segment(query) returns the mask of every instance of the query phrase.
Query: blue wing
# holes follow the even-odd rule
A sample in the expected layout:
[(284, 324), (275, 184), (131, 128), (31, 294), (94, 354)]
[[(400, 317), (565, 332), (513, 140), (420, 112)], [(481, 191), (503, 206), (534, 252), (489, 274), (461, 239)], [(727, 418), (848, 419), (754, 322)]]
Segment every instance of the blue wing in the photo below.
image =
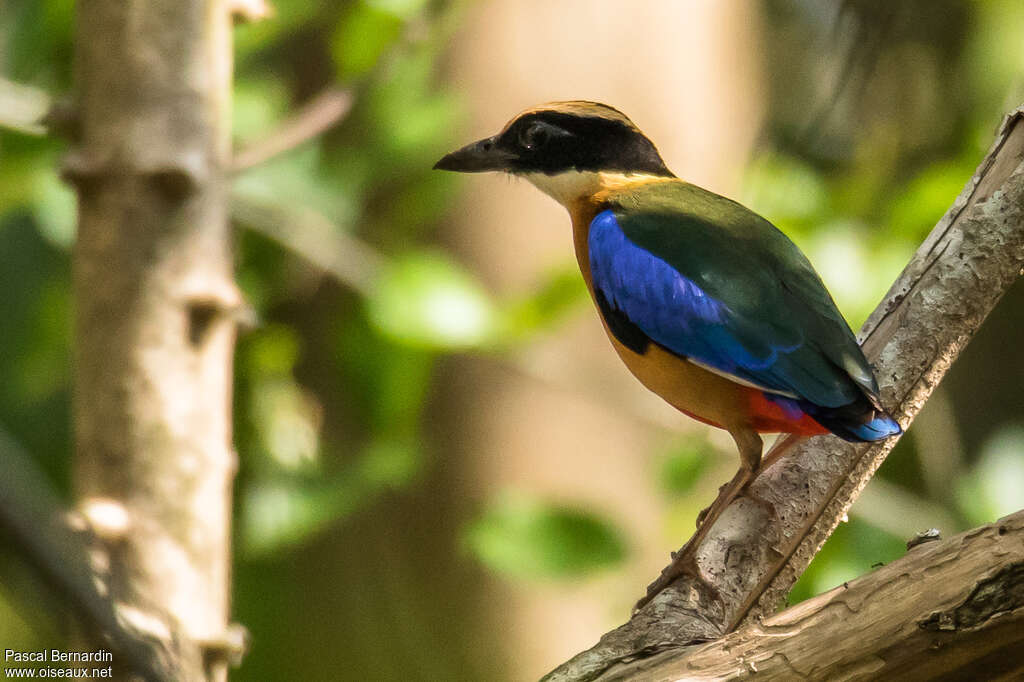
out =
[[(689, 277), (661, 257), (634, 243), (624, 232), (613, 210), (604, 210), (591, 223), (588, 242), (592, 280), (598, 302), (614, 334), (635, 350), (648, 339), (677, 354), (765, 389), (833, 409), (863, 399), (864, 394), (847, 372), (821, 351), (799, 322), (808, 313), (806, 304), (792, 322), (785, 313), (787, 291), (765, 264), (757, 262), (756, 248), (730, 252), (721, 235), (698, 243), (702, 235), (681, 225), (659, 237), (670, 241), (668, 254), (686, 253), (687, 262), (695, 262)], [(849, 341), (856, 348), (852, 334), (846, 329)]]

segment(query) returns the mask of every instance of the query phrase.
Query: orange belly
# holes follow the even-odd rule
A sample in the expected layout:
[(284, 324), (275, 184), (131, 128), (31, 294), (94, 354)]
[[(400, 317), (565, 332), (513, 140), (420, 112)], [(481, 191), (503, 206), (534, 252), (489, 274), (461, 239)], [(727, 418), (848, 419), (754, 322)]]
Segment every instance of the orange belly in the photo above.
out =
[(605, 327), (608, 336), (623, 362), (640, 382), (685, 414), (704, 423), (729, 430), (749, 428), (759, 432), (779, 432), (812, 435), (823, 434), (829, 432), (805, 413), (790, 414), (780, 405), (766, 398), (762, 390), (741, 384), (687, 361), (655, 344), (651, 344), (645, 354), (635, 353), (620, 342)]

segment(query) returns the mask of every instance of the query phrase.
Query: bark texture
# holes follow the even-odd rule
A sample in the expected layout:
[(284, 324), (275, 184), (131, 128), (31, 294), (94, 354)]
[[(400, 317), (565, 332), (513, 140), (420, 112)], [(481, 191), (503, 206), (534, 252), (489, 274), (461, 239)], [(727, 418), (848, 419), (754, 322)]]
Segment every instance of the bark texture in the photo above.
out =
[(614, 666), (598, 679), (607, 682), (636, 679), (654, 682), (745, 679), (756, 673), (758, 680), (916, 680), (1019, 679), (1024, 670), (1024, 661), (1018, 653), (1024, 648), (1024, 510), (997, 522), (940, 542), (930, 542), (914, 548), (903, 558), (864, 576), (756, 623), (752, 623), (712, 643), (670, 652), (636, 663)]
[[(800, 441), (728, 508), (698, 547), (689, 548), (700, 574), (681, 577), (635, 613), (629, 622), (603, 636), (598, 644), (567, 662), (544, 678), (551, 681), (593, 680), (615, 663), (651, 656), (663, 650), (719, 638), (747, 619), (772, 614), (896, 442), (894, 438), (877, 444), (849, 444), (829, 435)], [(1024, 260), (1024, 108), (1007, 116), (992, 149), (946, 215), (942, 218), (860, 332), (866, 354), (876, 368), (883, 401), (906, 429), (949, 367), (1005, 291), (1020, 276)]]
[(74, 380), (75, 486), (77, 504), (98, 541), (92, 564), (115, 603), (120, 621), (165, 643), (173, 653), (176, 680), (224, 679), (229, 600), (230, 491), (236, 463), (231, 441), (232, 355), (240, 296), (233, 281), (225, 173), (229, 165), (229, 105), (232, 64), (229, 11), (223, 0), (84, 0), (77, 5), (76, 92), (81, 138), (64, 163), (64, 174), (78, 189), (79, 231), (73, 257), (75, 312)]

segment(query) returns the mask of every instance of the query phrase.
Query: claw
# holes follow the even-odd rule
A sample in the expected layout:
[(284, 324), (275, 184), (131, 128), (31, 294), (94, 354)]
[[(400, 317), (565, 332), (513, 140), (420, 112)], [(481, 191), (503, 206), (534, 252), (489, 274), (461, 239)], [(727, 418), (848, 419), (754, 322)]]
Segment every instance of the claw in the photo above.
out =
[[(761, 440), (755, 435), (756, 440), (744, 441), (750, 443), (748, 452), (741, 446), (741, 460), (743, 464), (732, 480), (720, 487), (718, 496), (713, 503), (697, 516), (697, 531), (679, 551), (671, 553), (671, 562), (647, 588), (645, 596), (640, 599), (634, 608), (634, 613), (638, 611), (664, 589), (684, 575), (688, 574), (700, 578), (695, 556), (697, 550), (719, 517), (741, 494), (747, 497), (752, 497), (746, 490), (759, 474), (772, 464), (801, 437), (789, 436), (776, 442), (762, 462), (760, 454)], [(737, 437), (737, 444), (741, 444), (741, 439)], [(753, 497), (759, 503), (765, 502)]]

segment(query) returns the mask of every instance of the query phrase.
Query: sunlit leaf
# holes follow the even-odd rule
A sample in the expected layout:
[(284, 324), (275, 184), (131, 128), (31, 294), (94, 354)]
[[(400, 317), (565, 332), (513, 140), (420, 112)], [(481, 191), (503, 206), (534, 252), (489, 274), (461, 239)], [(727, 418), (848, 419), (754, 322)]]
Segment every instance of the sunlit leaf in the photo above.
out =
[(52, 243), (63, 249), (69, 249), (74, 242), (76, 233), (77, 207), (75, 196), (71, 188), (62, 182), (55, 171), (37, 173), (34, 191), (33, 211), (40, 233)]
[(871, 243), (871, 228), (858, 220), (838, 219), (822, 225), (820, 230), (801, 241), (806, 253), (853, 329), (857, 329), (879, 302), (914, 251), (915, 244), (899, 237), (886, 237), (884, 248), (879, 248)]
[(912, 180), (892, 204), (889, 223), (891, 227), (892, 233), (915, 240), (923, 238), (943, 215), (974, 171), (974, 161), (966, 162), (948, 162), (931, 165)]
[(498, 501), (467, 529), (464, 536), (467, 546), (478, 559), (493, 570), (523, 578), (564, 578), (581, 576), (618, 563), (625, 557), (626, 549), (620, 531), (606, 521), (587, 511), (520, 497), (506, 496)]
[(242, 496), (242, 552), (251, 555), (261, 555), (303, 542), (350, 512), (363, 497), (362, 491), (352, 487), (280, 479), (259, 481), (246, 487)]
[(897, 538), (876, 528), (864, 521), (852, 518), (846, 523), (841, 523), (829, 540), (817, 554), (791, 590), (787, 602), (794, 604), (838, 586), (845, 582), (866, 574), (879, 565), (892, 561), (904, 555), (906, 551), (905, 542), (907, 538)]
[(448, 96), (434, 96), (421, 101), (417, 107), (414, 116), (403, 117), (395, 128), (389, 131), (393, 136), (392, 141), (398, 151), (406, 150), (414, 154), (418, 150), (431, 150), (431, 158), (438, 145), (437, 140), (446, 138), (458, 109), (455, 98)]
[(777, 153), (767, 153), (759, 156), (747, 167), (742, 194), (742, 202), (774, 222), (783, 222), (806, 219), (821, 213), (826, 204), (827, 195), (824, 184), (812, 167), (793, 157)]
[(491, 301), (482, 287), (472, 276), (449, 259), (437, 253), (419, 253), (406, 256), (393, 263), (381, 276), (376, 291), (367, 301), (370, 318), (378, 330), (397, 341), (419, 347), (440, 349), (465, 349), (484, 343), (493, 329), (494, 315)]
[(312, 468), (317, 463), (319, 455), (322, 408), (313, 394), (304, 390), (291, 378), (278, 376), (254, 380), (252, 391), (251, 412), (253, 421), (263, 449), (278, 466), (290, 470)]
[(429, 51), (417, 49), (390, 64), (385, 78), (375, 84), (365, 101), (365, 115), (374, 123), (372, 132), (374, 146), (379, 161), (388, 167), (409, 168), (412, 172), (428, 172), (431, 165), (456, 142), (456, 131), (461, 118), (458, 98), (452, 93), (438, 92), (434, 86), (436, 78), (436, 60)]
[(232, 105), (232, 134), (237, 140), (245, 142), (265, 138), (280, 122), (288, 113), (288, 100), (286, 88), (283, 82), (263, 77), (259, 79), (239, 79), (234, 82)]
[(537, 286), (535, 290), (524, 296), (506, 303), (500, 311), (500, 320), (501, 336), (506, 342), (519, 340), (541, 330), (549, 329), (573, 310), (577, 310), (587, 297), (586, 287), (576, 267), (573, 265), (550, 272)]
[(1024, 425), (1011, 425), (998, 431), (984, 443), (979, 460), (973, 470), (960, 478), (956, 494), (956, 499), (959, 507), (973, 524), (988, 523), (1024, 507)]
[(409, 18), (419, 11), (427, 5), (428, 0), (365, 0), (367, 5), (401, 18)]

